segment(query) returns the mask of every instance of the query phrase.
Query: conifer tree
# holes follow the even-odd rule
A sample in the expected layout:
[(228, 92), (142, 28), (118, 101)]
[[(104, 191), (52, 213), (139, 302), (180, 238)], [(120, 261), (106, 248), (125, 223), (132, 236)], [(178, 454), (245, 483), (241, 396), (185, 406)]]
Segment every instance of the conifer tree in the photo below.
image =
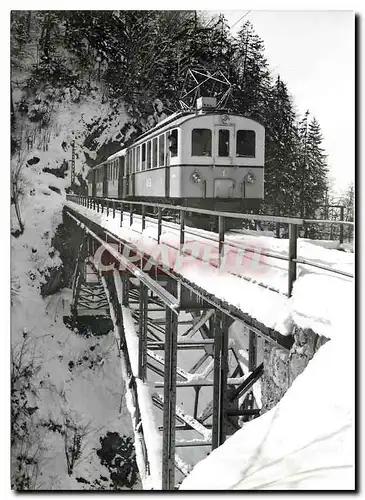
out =
[(270, 74), (267, 61), (264, 54), (264, 46), (263, 42), (255, 32), (251, 23), (246, 21), (239, 32), (235, 48), (235, 54), (234, 61), (236, 69), (236, 77), (235, 82), (236, 86), (235, 99), (235, 105), (236, 109), (254, 118), (264, 120), (267, 105), (271, 86)]
[(295, 189), (297, 142), (297, 134), (295, 124), (295, 114), (292, 102), (288, 92), (286, 84), (278, 77), (271, 90), (270, 97), (266, 113), (266, 150), (265, 173), (265, 208), (278, 215), (288, 215), (292, 214), (295, 206), (296, 194)]
[(318, 121), (314, 117), (309, 123), (309, 112), (307, 111), (299, 126), (300, 148), (299, 162), (300, 182), (299, 191), (300, 189), (300, 199), (299, 216), (310, 218), (315, 217), (315, 213), (319, 206), (325, 203), (326, 192), (327, 188), (327, 170), (326, 156), (322, 147), (322, 135)]

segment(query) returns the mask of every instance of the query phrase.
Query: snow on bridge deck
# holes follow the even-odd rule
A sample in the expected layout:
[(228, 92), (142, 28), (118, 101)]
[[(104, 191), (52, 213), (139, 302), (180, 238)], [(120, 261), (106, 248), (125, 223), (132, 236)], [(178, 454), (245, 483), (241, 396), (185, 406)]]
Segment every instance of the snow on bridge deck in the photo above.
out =
[[(185, 227), (185, 240), (182, 255), (179, 251), (179, 225), (171, 223), (163, 223), (160, 243), (157, 242), (157, 220), (146, 216), (146, 228), (142, 231), (141, 215), (133, 214), (133, 225), (129, 224), (129, 213), (124, 211), (122, 228), (120, 225), (120, 212), (116, 211), (114, 219), (111, 209), (108, 215), (79, 205), (67, 200), (66, 205), (125, 241), (133, 244), (142, 252), (153, 257), (158, 262), (169, 267), (189, 281), (220, 299), (237, 308), (268, 327), (284, 335), (292, 334), (293, 324), (310, 329), (331, 339), (337, 330), (338, 320), (347, 315), (352, 316), (354, 305), (354, 279), (306, 265), (298, 264), (297, 279), (294, 284), (292, 297), (288, 298), (285, 294), (287, 288), (288, 262), (284, 259), (288, 253), (288, 240), (267, 236), (255, 235), (248, 231), (226, 233), (225, 244), (225, 255), (221, 268), (218, 267), (218, 243), (216, 234), (194, 228)], [(353, 274), (354, 270), (354, 254), (321, 247), (306, 240), (298, 239), (298, 257), (337, 270)], [(270, 252), (280, 258), (265, 257), (262, 252)], [(240, 248), (232, 246), (238, 244)]]

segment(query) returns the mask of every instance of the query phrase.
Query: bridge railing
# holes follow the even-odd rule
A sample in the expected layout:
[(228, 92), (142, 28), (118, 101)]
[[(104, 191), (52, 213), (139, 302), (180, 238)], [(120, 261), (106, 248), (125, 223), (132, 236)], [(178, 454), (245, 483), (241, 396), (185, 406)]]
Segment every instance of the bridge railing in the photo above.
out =
[[(298, 258), (298, 228), (315, 224), (333, 224), (343, 226), (354, 226), (354, 222), (309, 219), (253, 214), (245, 214), (229, 212), (215, 211), (175, 205), (104, 198), (96, 198), (73, 194), (67, 194), (66, 199), (101, 213), (105, 211), (107, 216), (112, 212), (114, 219), (119, 208), (120, 214), (120, 225), (122, 225), (123, 215), (127, 208), (131, 225), (135, 214), (137, 215), (136, 209), (139, 208), (143, 231), (146, 226), (146, 207), (153, 207), (157, 212), (157, 239), (159, 244), (163, 227), (174, 227), (171, 223), (164, 221), (162, 217), (164, 210), (175, 211), (179, 218), (180, 248), (181, 250), (185, 242), (185, 233), (194, 234), (200, 238), (218, 242), (219, 268), (222, 263), (224, 255), (224, 246), (229, 244), (230, 247), (246, 250), (248, 248), (233, 242), (225, 242), (226, 219), (238, 219), (244, 221), (256, 221), (276, 223), (287, 225), (289, 230), (288, 256), (260, 250), (260, 255), (276, 259), (288, 261), (288, 289), (287, 296), (291, 297), (294, 283), (297, 277), (297, 264), (306, 265), (324, 270), (335, 274), (353, 278), (354, 274), (341, 270), (332, 268), (307, 259)], [(218, 236), (214, 237), (196, 231), (192, 228), (185, 229), (185, 217), (187, 212), (212, 216), (218, 218)]]

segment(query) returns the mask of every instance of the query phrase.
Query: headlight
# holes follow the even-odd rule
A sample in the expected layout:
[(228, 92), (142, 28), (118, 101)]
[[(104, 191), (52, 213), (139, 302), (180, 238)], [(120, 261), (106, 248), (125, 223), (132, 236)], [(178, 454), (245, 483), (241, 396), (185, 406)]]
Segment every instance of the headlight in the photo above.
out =
[(196, 183), (200, 183), (202, 181), (202, 177), (200, 173), (198, 172), (200, 171), (195, 171), (191, 174), (191, 178), (192, 182)]
[(244, 180), (244, 182), (248, 184), (253, 184), (255, 181), (255, 175), (250, 171), (245, 175)]
[(228, 115), (227, 114), (223, 114), (222, 116), (221, 114), (221, 122), (224, 124), (228, 122), (229, 122), (230, 119)]

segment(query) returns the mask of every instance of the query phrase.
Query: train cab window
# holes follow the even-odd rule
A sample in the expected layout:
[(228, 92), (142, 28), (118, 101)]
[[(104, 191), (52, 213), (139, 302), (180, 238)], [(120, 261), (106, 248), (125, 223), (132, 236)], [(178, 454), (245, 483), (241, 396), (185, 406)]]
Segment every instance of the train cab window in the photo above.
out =
[(256, 143), (255, 131), (251, 130), (237, 130), (236, 149), (236, 157), (250, 157), (255, 158), (255, 146), (256, 148), (255, 141)]
[(151, 141), (148, 141), (147, 146), (147, 169), (151, 169)]
[(136, 171), (139, 172), (140, 170), (140, 146), (137, 147), (137, 151), (136, 162), (137, 162)]
[(176, 157), (178, 154), (178, 131), (177, 129), (173, 129), (169, 135), (167, 136), (170, 143), (169, 148), (171, 156), (172, 157)]
[(230, 131), (227, 129), (219, 129), (218, 151), (218, 156), (223, 157), (227, 157), (229, 156), (230, 144)]
[(160, 135), (159, 138), (159, 159), (158, 166), (164, 166), (165, 152), (165, 147), (164, 135)]
[(192, 129), (192, 156), (212, 156), (212, 131), (209, 129)]
[(146, 143), (143, 143), (142, 146), (142, 171), (146, 170)]
[(132, 172), (134, 173), (136, 170), (136, 151), (135, 147), (132, 151)]
[(158, 158), (157, 157), (157, 138), (154, 138), (153, 141), (153, 154), (152, 163), (152, 167), (155, 168), (158, 166), (157, 163)]

